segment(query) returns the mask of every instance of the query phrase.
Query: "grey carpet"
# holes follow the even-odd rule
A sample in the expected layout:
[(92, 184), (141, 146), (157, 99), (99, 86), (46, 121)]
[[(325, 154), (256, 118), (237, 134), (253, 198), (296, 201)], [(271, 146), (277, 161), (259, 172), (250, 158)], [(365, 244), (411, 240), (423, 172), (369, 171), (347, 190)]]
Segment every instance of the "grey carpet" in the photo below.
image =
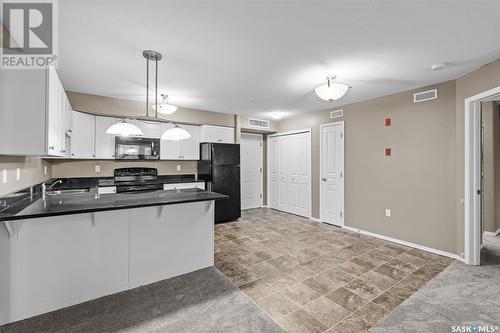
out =
[(481, 256), (482, 266), (468, 266), (460, 262), (456, 261), (400, 305), (391, 313), (371, 328), (370, 332), (378, 333), (397, 332), (452, 332), (452, 326), (488, 325), (496, 327), (496, 333), (500, 324), (500, 243), (497, 238), (486, 241)]
[(281, 328), (220, 272), (214, 268), (208, 268), (181, 276), (77, 305), (25, 320), (0, 327), (1, 333), (22, 332), (177, 332), (284, 332)]

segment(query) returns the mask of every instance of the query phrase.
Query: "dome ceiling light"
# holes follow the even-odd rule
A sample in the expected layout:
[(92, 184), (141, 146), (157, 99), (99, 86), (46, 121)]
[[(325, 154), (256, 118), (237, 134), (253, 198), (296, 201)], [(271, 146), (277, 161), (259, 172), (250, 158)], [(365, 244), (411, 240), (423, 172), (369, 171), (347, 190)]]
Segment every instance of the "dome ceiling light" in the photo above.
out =
[(161, 94), (162, 100), (158, 106), (154, 105), (152, 106), (153, 110), (154, 110), (161, 114), (170, 115), (176, 112), (178, 108), (177, 106), (168, 103), (167, 98), (168, 100), (168, 95), (166, 94)]
[(127, 121), (126, 119), (123, 119), (118, 122), (112, 125), (106, 130), (106, 134), (121, 136), (143, 136), (143, 133), (141, 129), (135, 125), (128, 122)]
[(327, 77), (327, 83), (316, 88), (315, 91), (318, 97), (331, 103), (334, 101), (339, 99), (345, 95), (350, 87), (344, 84), (340, 83), (335, 83), (332, 81), (336, 78), (335, 74)]

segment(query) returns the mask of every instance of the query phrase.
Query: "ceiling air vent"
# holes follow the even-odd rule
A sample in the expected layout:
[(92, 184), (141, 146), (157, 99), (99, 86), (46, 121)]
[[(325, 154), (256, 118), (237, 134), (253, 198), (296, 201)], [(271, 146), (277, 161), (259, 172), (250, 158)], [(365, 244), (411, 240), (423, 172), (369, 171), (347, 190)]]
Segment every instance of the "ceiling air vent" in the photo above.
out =
[(417, 93), (414, 94), (414, 103), (422, 102), (423, 101), (432, 100), (437, 98), (437, 89), (432, 89), (434, 90), (430, 90)]
[(271, 121), (267, 120), (252, 118), (248, 118), (248, 126), (250, 127), (259, 128), (263, 128), (267, 129), (270, 128), (270, 122)]
[(343, 109), (338, 110), (332, 111), (330, 113), (330, 118), (332, 119), (339, 118), (343, 117)]

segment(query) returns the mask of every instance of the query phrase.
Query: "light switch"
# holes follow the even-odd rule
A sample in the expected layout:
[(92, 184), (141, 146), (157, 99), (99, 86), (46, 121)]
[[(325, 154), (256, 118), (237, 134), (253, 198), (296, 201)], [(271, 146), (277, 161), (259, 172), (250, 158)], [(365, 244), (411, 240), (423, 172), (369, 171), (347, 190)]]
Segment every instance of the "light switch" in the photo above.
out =
[(16, 180), (19, 181), (21, 177), (21, 173), (20, 168), (16, 168)]
[(47, 175), (47, 166), (44, 166), (44, 175)]
[(7, 183), (7, 169), (3, 169), (2, 174), (2, 181), (4, 184)]
[(385, 209), (385, 216), (387, 217), (391, 217), (391, 209)]
[(100, 173), (100, 165), (95, 165), (95, 171), (96, 173)]
[(177, 165), (177, 166), (176, 170), (179, 171), (181, 171), (181, 165)]

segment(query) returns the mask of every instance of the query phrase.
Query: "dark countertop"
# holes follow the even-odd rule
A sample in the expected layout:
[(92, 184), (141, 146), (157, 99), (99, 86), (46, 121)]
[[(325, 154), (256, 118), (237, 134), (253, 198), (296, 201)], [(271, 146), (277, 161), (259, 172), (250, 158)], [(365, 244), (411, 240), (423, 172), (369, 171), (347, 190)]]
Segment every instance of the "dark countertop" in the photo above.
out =
[(199, 189), (183, 189), (179, 190), (166, 190), (144, 191), (110, 194), (103, 194), (99, 195), (94, 191), (79, 193), (47, 195), (43, 200), (40, 193), (29, 195), (13, 204), (8, 206), (3, 209), (0, 206), (0, 222), (33, 218), (62, 215), (78, 214), (83, 213), (144, 207), (217, 200), (223, 200), (228, 198), (228, 196)]

